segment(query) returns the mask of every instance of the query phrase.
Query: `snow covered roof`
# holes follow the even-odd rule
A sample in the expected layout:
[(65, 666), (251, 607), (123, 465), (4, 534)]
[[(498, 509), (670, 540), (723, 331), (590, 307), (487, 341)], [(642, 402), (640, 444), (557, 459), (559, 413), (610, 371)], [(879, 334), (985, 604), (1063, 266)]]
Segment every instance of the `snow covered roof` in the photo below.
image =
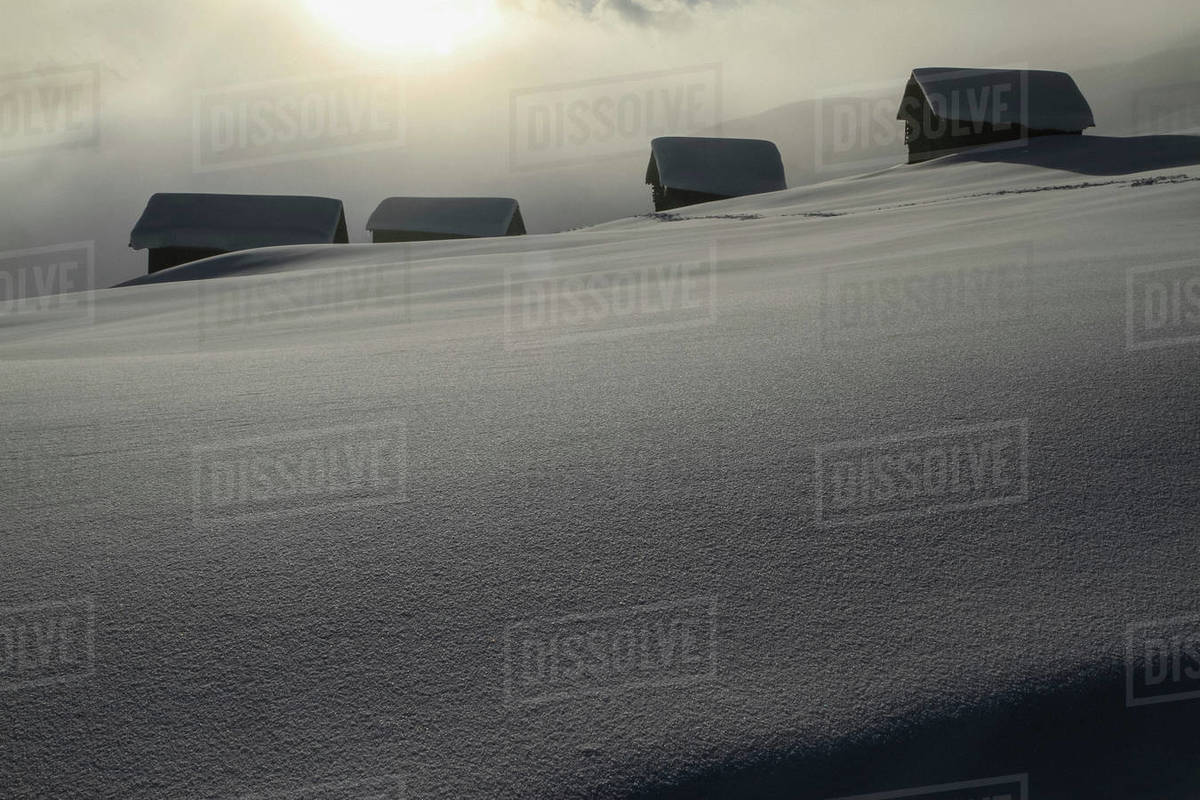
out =
[[(912, 73), (905, 97), (906, 101), (916, 91), (939, 118), (967, 123), (1020, 124), (1035, 130), (1078, 131), (1095, 126), (1093, 111), (1069, 73), (1055, 71), (954, 68), (916, 68)], [(903, 102), (896, 118), (907, 119), (907, 110)]]
[(340, 200), (322, 197), (254, 195), (169, 193), (156, 193), (150, 198), (144, 211), (131, 233), (130, 246), (135, 249), (170, 247), (209, 248), (230, 251), (269, 246), (343, 242), (347, 241), (343, 205)]
[(645, 182), (673, 189), (700, 192), (727, 197), (734, 197), (783, 190), (787, 188), (782, 160), (775, 144), (767, 140), (722, 138), (684, 137), (658, 137), (651, 142), (651, 157)]
[(390, 197), (383, 201), (369, 218), (366, 230), (404, 231), (476, 237), (506, 236), (515, 216), (520, 219), (519, 203), (513, 198), (489, 197)]

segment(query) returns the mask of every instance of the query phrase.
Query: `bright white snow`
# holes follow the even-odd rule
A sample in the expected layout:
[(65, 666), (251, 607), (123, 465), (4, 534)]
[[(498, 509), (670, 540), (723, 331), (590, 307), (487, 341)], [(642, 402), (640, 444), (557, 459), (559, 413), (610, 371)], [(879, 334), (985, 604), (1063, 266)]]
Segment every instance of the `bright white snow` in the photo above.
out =
[[(1200, 351), (1187, 324), (1146, 306), (1148, 275), (1194, 276), (1200, 251), (1200, 150), (1195, 139), (1117, 141), (1082, 137), (980, 153), (557, 235), (399, 245), (278, 247), (199, 262), (146, 283), (57, 301), (31, 300), (0, 316), (5, 604), (90, 594), (97, 609), (94, 677), (5, 697), (0, 780), (31, 796), (52, 785), (62, 797), (228, 797), (356, 775), (404, 774), (412, 797), (606, 796), (771, 754), (810, 768), (792, 797), (833, 796), (1023, 771), (1070, 797), (1068, 747), (1105, 740), (1115, 749), (1078, 774), (1095, 782), (1141, 774), (1152, 787), (1179, 780), (1188, 763), (1128, 749), (1125, 710), (1120, 679), (1063, 715), (1013, 692), (1047, 692), (1071, 679), (1120, 673), (1127, 625), (1195, 611)], [(932, 495), (832, 512), (816, 474), (841, 445), (950, 430), (1026, 433), (991, 456), (1027, 476), (986, 501), (960, 509)], [(206, 465), (228, 450), (246, 460), (295, 445), (301, 472), (306, 438), (336, 442), (346, 428), (388, 447), (405, 449), (404, 479), (340, 485), (331, 460), (307, 483), (242, 482), (246, 496), (218, 491)], [(638, 630), (649, 614), (680, 662), (597, 663), (596, 671), (532, 672), (520, 638), (559, 628), (613, 642), (623, 619)], [(933, 727), (970, 754), (917, 765), (902, 747), (830, 776), (821, 771), (871, 730), (902, 736), (948, 708), (1031, 715), (1017, 729)], [(1076, 719), (1080, 730), (1035, 733)]]

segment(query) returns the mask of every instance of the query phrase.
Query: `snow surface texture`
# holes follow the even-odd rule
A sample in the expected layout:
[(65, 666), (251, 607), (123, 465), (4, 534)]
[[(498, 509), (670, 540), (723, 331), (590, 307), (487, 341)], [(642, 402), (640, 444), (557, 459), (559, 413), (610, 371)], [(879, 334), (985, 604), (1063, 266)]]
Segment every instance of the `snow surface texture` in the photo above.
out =
[(334, 242), (343, 214), (342, 201), (320, 197), (291, 196), (158, 193), (151, 197), (144, 212), (132, 231), (130, 245), (136, 249), (168, 247), (183, 247), (237, 250), (269, 246)]
[[(1, 603), (7, 607), (90, 596), (95, 608), (93, 671), (62, 683), (18, 686), (0, 694), (0, 785), (6, 798), (350, 797), (395, 774), (409, 797), (834, 797), (1022, 773), (1033, 797), (1195, 798), (1200, 779), (1196, 699), (1127, 708), (1124, 663), (1128, 626), (1199, 613), (1200, 345), (1185, 341), (1149, 347), (1128, 302), (1145, 269), (1196, 269), (1200, 239), (1200, 139), (1106, 141), (1072, 136), (897, 168), (867, 176), (548, 236), (410, 244), (287, 247), (223, 256), (165, 271), (140, 286), (95, 292), (91, 304), (0, 316), (4, 450)], [(846, 443), (908, 435), (1005, 445), (1005, 470), (1023, 471), (989, 501), (958, 509), (933, 497), (838, 508), (817, 476)], [(216, 452), (279, 458), (330, 438), (329, 428), (392, 448), (404, 431), (404, 482), (310, 483), (311, 494), (261, 492), (245, 504), (212, 502), (205, 483)], [(639, 656), (573, 661), (565, 654), (631, 641)], [(650, 289), (630, 306), (606, 293), (630, 280)], [(959, 302), (936, 286), (995, 286)], [(557, 646), (556, 672), (529, 666)]]
[(647, 174), (647, 183), (655, 182), (670, 189), (698, 192), (726, 197), (732, 197), (783, 190), (787, 186), (779, 151), (772, 142), (761, 140), (701, 137), (658, 137), (651, 142), (651, 162)]
[(505, 236), (518, 208), (517, 200), (510, 198), (469, 197), (391, 197), (383, 201), (372, 214), (366, 226), (367, 230), (406, 231), (481, 237)]
[[(973, 123), (1018, 124), (1036, 130), (1081, 131), (1095, 126), (1092, 110), (1071, 76), (1062, 72), (1031, 70), (1006, 70), (943, 68), (921, 68), (913, 71), (911, 79), (924, 94), (929, 105), (939, 118)], [(897, 119), (907, 119), (906, 110), (902, 104)]]

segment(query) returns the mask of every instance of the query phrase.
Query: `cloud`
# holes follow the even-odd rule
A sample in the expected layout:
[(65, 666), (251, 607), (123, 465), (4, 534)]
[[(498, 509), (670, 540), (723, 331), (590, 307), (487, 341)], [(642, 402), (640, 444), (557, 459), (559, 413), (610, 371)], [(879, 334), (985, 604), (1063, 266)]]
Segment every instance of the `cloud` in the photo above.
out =
[(535, 11), (561, 10), (594, 20), (618, 20), (640, 26), (663, 26), (684, 24), (693, 13), (706, 9), (738, 5), (743, 0), (510, 0), (509, 4)]

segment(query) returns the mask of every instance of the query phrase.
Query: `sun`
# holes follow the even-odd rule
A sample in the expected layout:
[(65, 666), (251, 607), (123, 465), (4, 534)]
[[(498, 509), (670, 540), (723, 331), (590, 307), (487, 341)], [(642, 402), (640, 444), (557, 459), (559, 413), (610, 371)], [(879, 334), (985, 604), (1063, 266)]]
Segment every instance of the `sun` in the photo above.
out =
[(357, 44), (371, 48), (416, 54), (447, 54), (494, 33), (499, 25), (499, 17), (494, 0), (305, 0), (309, 9), (320, 21)]

